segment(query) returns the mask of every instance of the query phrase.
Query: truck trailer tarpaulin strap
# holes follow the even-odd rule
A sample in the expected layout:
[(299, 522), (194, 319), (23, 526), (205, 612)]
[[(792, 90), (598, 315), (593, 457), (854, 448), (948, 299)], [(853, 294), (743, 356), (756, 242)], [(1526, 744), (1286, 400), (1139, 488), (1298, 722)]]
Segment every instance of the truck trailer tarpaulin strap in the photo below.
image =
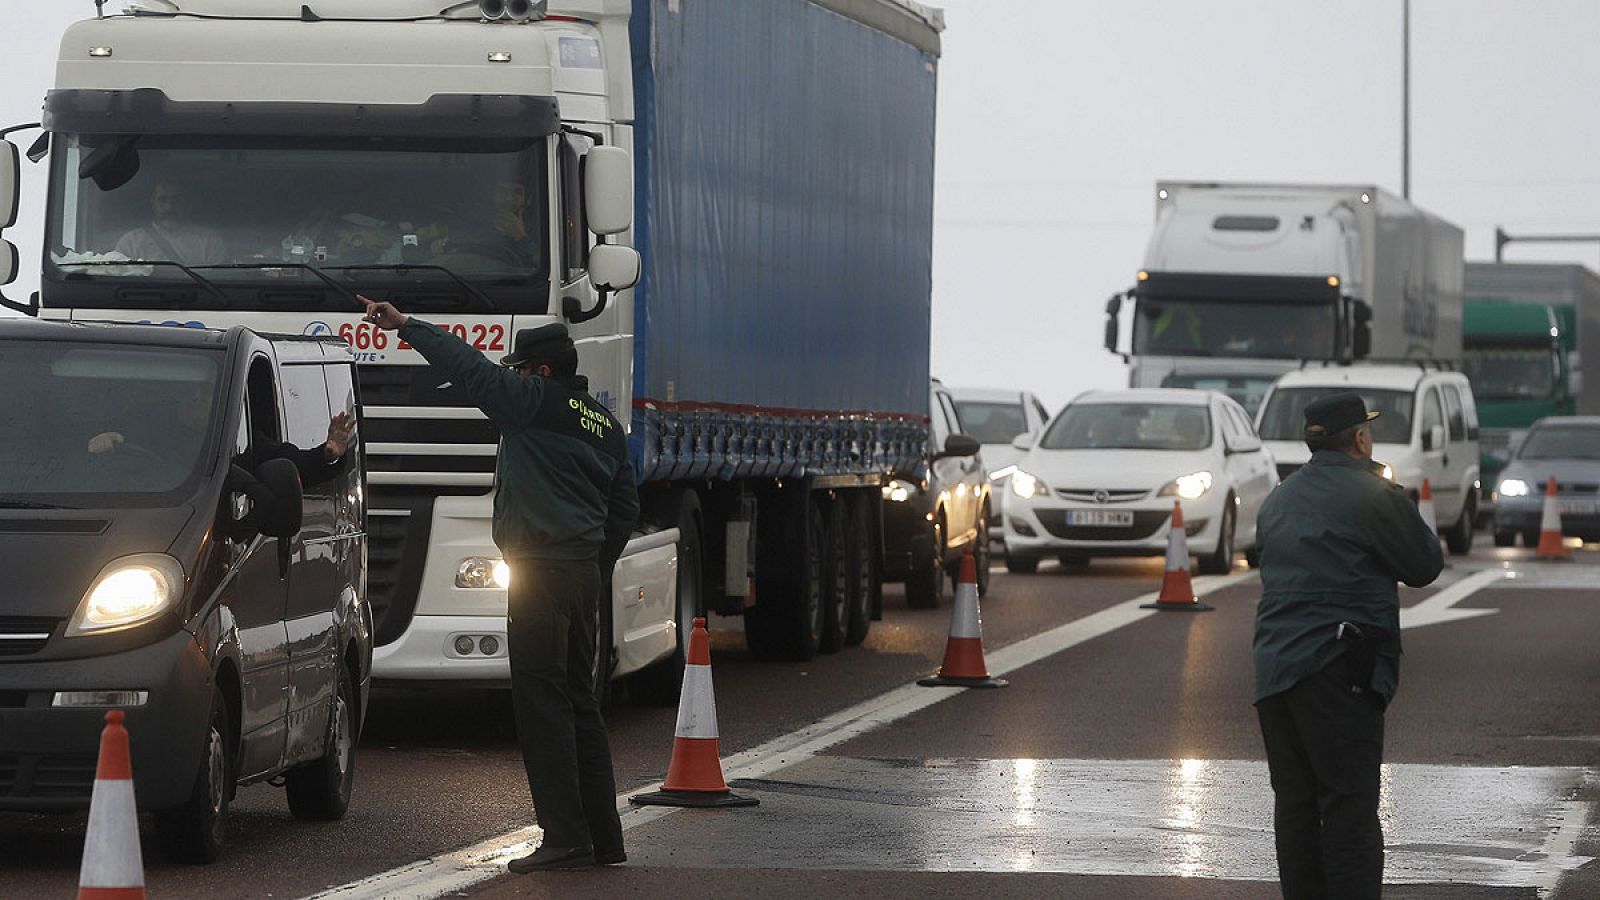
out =
[(437, 94), (420, 104), (376, 104), (289, 102), (173, 101), (160, 89), (142, 88), (127, 91), (83, 89), (49, 91), (45, 104), (43, 126), (50, 132), (80, 134), (209, 134), (330, 136), (351, 135), (387, 137), (540, 138), (557, 132), (560, 114), (555, 97), (500, 94)]

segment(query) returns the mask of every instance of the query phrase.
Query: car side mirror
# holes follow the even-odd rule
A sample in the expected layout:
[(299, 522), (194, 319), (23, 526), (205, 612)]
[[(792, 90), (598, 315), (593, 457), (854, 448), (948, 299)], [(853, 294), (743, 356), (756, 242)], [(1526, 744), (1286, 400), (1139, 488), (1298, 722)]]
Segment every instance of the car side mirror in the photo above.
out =
[(1445, 431), (1443, 425), (1433, 425), (1423, 434), (1423, 451), (1431, 451), (1439, 449), (1443, 446), (1445, 437)]
[(1011, 446), (1016, 449), (1024, 451), (1030, 450), (1036, 441), (1037, 437), (1035, 433), (1030, 431), (1018, 435), (1012, 439)]
[(947, 439), (941, 457), (970, 457), (979, 453), (981, 449), (981, 443), (976, 439), (968, 435), (960, 434), (952, 434)]
[(590, 249), (588, 265), (591, 282), (595, 287), (612, 291), (619, 291), (633, 287), (640, 280), (640, 255), (635, 248), (609, 244), (599, 244)]

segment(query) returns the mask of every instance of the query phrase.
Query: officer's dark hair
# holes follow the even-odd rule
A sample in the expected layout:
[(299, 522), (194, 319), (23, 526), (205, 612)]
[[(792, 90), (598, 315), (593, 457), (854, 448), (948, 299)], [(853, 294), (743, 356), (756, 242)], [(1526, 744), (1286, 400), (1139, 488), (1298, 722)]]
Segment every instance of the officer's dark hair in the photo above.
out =
[(1323, 450), (1348, 451), (1354, 447), (1357, 431), (1368, 423), (1362, 422), (1330, 434), (1318, 428), (1306, 428), (1304, 435), (1305, 443), (1312, 452)]

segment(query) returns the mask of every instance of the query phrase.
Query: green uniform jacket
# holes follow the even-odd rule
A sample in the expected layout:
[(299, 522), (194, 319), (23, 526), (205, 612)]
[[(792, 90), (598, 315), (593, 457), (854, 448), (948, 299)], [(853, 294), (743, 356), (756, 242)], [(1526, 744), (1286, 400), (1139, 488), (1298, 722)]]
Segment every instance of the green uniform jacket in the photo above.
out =
[(1439, 541), (1402, 488), (1381, 478), (1374, 465), (1338, 451), (1322, 450), (1274, 490), (1263, 505), (1258, 524), (1263, 592), (1257, 613), (1254, 644), (1257, 701), (1290, 688), (1335, 660), (1345, 649), (1336, 638), (1339, 622), (1353, 622), (1376, 643), (1378, 657), (1370, 687), (1388, 702), (1397, 688), (1400, 648), (1397, 580), (1417, 588), (1432, 583), (1444, 566)]
[(607, 576), (624, 547), (638, 515), (639, 504), (625, 436), (618, 420), (585, 392), (546, 378), (525, 377), (491, 362), (477, 350), (438, 327), (411, 317), (398, 334), (454, 383), (465, 388), (477, 406), (500, 428), (501, 442), (496, 463), (493, 540), (508, 559), (597, 559)]

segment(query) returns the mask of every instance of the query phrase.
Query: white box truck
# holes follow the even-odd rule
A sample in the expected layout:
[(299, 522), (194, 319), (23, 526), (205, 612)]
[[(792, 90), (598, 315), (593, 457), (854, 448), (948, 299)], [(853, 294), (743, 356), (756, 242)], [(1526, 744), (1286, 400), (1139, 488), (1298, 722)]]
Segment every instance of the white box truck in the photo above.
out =
[(1193, 387), (1222, 390), (1254, 413), (1270, 383), (1304, 359), (1427, 359), (1457, 361), (1461, 354), (1463, 239), (1461, 229), (1376, 186), (1159, 181), (1155, 225), (1135, 286), (1108, 301), (1105, 346), (1129, 362), (1131, 387)]

